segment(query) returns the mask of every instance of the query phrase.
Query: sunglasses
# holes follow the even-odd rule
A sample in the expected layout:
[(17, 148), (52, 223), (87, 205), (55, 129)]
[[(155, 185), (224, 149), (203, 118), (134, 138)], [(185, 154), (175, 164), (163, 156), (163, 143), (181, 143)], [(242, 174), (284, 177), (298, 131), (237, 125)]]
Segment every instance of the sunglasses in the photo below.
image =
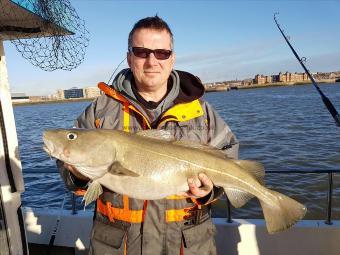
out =
[(162, 49), (158, 49), (152, 50), (147, 48), (141, 47), (130, 47), (129, 50), (129, 52), (133, 52), (133, 53), (136, 57), (143, 58), (148, 58), (151, 53), (153, 53), (156, 59), (161, 60), (165, 60), (169, 58), (171, 56), (172, 52), (171, 50)]

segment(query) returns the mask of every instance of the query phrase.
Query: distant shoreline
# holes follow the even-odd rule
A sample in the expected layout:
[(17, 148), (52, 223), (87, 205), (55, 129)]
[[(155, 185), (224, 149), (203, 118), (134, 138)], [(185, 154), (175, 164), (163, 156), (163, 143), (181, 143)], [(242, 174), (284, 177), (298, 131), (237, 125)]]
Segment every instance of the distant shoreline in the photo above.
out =
[[(52, 100), (37, 101), (31, 102), (12, 102), (13, 106), (22, 106), (29, 105), (44, 104), (67, 103), (78, 102), (87, 101), (91, 102), (96, 98), (78, 98), (76, 99)], [(299, 82), (295, 83), (279, 83), (261, 84), (246, 86), (240, 86), (232, 89), (230, 90), (244, 89), (248, 89), (267, 88), (274, 87), (293, 86), (308, 85), (312, 85), (312, 83), (310, 82)], [(209, 90), (204, 91), (207, 93), (214, 92), (225, 92), (229, 90), (231, 89), (228, 89), (216, 89), (212, 88)], [(336, 85), (340, 85), (340, 82), (333, 83), (323, 82), (318, 82), (318, 84), (323, 85), (332, 84)]]
[[(304, 81), (305, 82), (286, 83), (278, 83), (280, 82), (264, 84), (259, 84), (248, 86), (239, 86), (238, 89), (245, 89), (260, 88), (275, 87), (292, 86), (308, 85), (312, 85), (312, 82), (308, 82)], [(331, 82), (317, 82), (317, 84), (322, 85), (332, 84), (336, 85), (336, 81), (335, 83)], [(340, 85), (339, 81), (338, 84)]]
[(12, 105), (15, 106), (33, 105), (38, 104), (47, 104), (64, 103), (80, 102), (85, 101), (92, 101), (96, 98), (76, 98), (78, 99), (73, 99), (55, 100), (45, 100), (41, 101), (27, 102), (12, 102)]
[[(225, 92), (230, 90), (247, 89), (265, 88), (276, 87), (293, 86), (308, 85), (312, 85), (312, 82), (308, 82), (304, 81), (305, 82), (286, 83), (282, 82), (269, 83), (263, 84), (256, 84), (244, 86), (231, 87), (231, 88), (226, 86), (224, 87), (219, 86), (215, 87), (211, 87), (207, 89), (206, 90), (207, 93), (214, 92)], [(339, 84), (340, 86), (340, 82), (333, 82), (319, 81), (318, 84), (323, 85), (332, 84), (334, 85)]]

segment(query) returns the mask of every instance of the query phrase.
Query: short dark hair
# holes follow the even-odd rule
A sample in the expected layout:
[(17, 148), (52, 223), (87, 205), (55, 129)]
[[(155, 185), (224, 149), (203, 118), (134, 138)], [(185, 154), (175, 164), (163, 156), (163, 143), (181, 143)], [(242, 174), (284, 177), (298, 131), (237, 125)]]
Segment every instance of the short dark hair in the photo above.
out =
[(163, 30), (167, 31), (170, 35), (171, 41), (171, 46), (173, 49), (173, 35), (170, 28), (166, 22), (157, 15), (156, 15), (152, 17), (147, 17), (140, 20), (136, 23), (135, 24), (129, 34), (128, 41), (128, 48), (132, 47), (132, 38), (135, 31), (141, 29), (152, 29), (161, 31)]

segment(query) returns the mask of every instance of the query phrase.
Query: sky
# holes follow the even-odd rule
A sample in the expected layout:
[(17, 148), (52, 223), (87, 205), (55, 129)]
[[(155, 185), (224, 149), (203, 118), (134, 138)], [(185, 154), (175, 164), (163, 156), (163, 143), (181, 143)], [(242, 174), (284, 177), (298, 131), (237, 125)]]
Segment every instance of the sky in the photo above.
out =
[[(65, 71), (59, 70), (51, 72), (44, 71), (34, 66), (18, 53), (13, 44), (8, 41), (4, 42), (10, 86), (12, 92), (23, 92), (30, 96), (37, 96), (53, 94), (59, 89), (79, 88), (95, 86), (102, 81), (107, 82), (117, 66), (126, 56), (128, 34), (135, 23), (140, 19), (157, 14), (168, 23), (174, 35), (176, 59), (175, 69), (187, 71), (199, 76), (203, 82), (213, 82), (229, 80), (252, 78), (257, 74), (269, 75), (281, 72), (303, 72), (302, 68), (293, 55), (276, 26), (273, 19), (273, 14), (279, 11), (278, 20), (286, 34), (290, 36), (290, 41), (300, 56), (307, 58), (306, 66), (312, 72), (340, 71), (340, 0), (334, 1), (320, 0), (252, 1), (239, 0), (239, 1), (169, 0), (132, 1), (104, 0), (69, 0), (79, 15), (85, 21), (85, 25), (90, 34), (89, 45), (86, 50), (85, 58), (81, 65), (71, 71)], [(118, 70), (128, 67), (125, 60)]]

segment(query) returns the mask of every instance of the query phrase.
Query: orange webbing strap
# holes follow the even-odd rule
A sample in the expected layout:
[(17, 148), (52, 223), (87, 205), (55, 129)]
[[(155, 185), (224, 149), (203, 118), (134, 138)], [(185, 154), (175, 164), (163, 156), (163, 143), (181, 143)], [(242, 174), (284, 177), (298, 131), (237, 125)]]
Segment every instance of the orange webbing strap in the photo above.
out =
[(99, 199), (97, 199), (97, 211), (109, 218), (110, 222), (111, 221), (119, 220), (132, 223), (141, 223), (143, 218), (143, 210), (125, 210), (121, 208), (116, 208), (109, 202), (104, 203)]
[(76, 195), (79, 196), (84, 196), (86, 192), (86, 190), (80, 189), (77, 190), (72, 192)]
[(203, 204), (201, 204), (196, 200), (198, 199), (192, 198), (190, 199), (197, 205), (198, 209), (201, 209), (202, 205)]
[(176, 222), (185, 220), (187, 217), (191, 216), (190, 210), (196, 208), (197, 208), (196, 204), (195, 206), (188, 208), (180, 209), (176, 209), (166, 210), (166, 222)]
[(115, 90), (103, 82), (101, 82), (97, 85), (100, 90), (101, 90), (106, 94), (122, 102), (124, 102), (129, 101), (126, 98), (121, 95)]
[(125, 195), (123, 195), (123, 209), (122, 209), (125, 213), (123, 214), (129, 215), (131, 211), (130, 212), (129, 205), (129, 197)]
[(96, 86), (106, 94), (119, 101), (124, 105), (125, 103), (129, 106), (127, 107), (132, 110), (138, 114), (143, 118), (143, 120), (147, 126), (147, 127), (151, 129), (151, 127), (145, 116), (135, 107), (131, 104), (130, 104), (129, 100), (120, 94), (115, 90), (103, 82), (101, 82)]
[(183, 236), (182, 238), (180, 250), (180, 255), (184, 255), (184, 247)]
[(127, 255), (127, 241), (128, 235), (125, 235), (124, 240), (124, 255)]
[(100, 128), (100, 119), (96, 119), (95, 122), (95, 126), (97, 129)]
[[(109, 218), (110, 222), (111, 221), (119, 220), (132, 223), (139, 223), (143, 222), (145, 215), (146, 211), (147, 201), (144, 201), (144, 205), (142, 210), (127, 210), (124, 208), (114, 208), (110, 202), (103, 203), (100, 199), (97, 199), (97, 211)], [(191, 216), (190, 210), (195, 208), (196, 206), (190, 208), (180, 209), (166, 210), (166, 222), (176, 222), (185, 220), (187, 217)]]
[[(195, 209), (196, 211), (196, 209), (200, 210), (202, 208), (200, 204), (193, 198), (190, 199), (196, 204), (193, 207), (178, 209), (167, 210), (166, 213), (166, 222), (173, 222), (185, 220), (187, 217), (191, 216), (191, 214), (190, 210)], [(166, 198), (166, 199), (171, 200), (186, 199), (186, 197), (184, 196), (172, 195), (167, 197)]]
[(148, 200), (144, 200), (143, 209), (142, 221), (144, 222), (145, 217), (146, 213), (147, 203), (148, 205)]

